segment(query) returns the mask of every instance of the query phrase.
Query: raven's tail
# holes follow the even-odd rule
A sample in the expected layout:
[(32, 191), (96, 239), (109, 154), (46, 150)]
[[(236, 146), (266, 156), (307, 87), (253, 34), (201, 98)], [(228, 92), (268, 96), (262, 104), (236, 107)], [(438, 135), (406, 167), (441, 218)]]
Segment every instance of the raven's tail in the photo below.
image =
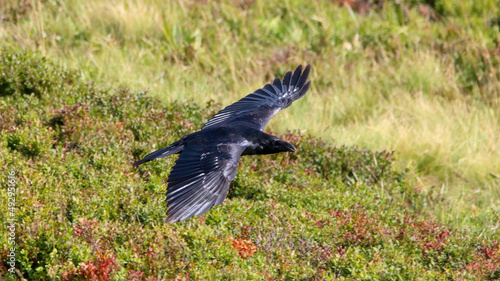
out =
[(170, 145), (170, 146), (153, 152), (149, 154), (142, 159), (133, 163), (133, 166), (136, 167), (141, 164), (151, 161), (155, 159), (166, 157), (174, 154), (179, 153), (183, 150), (184, 146), (181, 142), (182, 141), (177, 141)]

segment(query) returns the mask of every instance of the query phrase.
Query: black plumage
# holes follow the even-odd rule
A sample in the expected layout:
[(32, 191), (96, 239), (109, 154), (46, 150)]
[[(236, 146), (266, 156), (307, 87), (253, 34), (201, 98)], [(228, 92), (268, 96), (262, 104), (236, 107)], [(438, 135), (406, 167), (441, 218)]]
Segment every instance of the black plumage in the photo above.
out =
[(295, 71), (286, 73), (283, 80), (276, 78), (272, 84), (268, 84), (217, 113), (203, 126), (201, 130), (185, 136), (168, 147), (155, 151), (132, 165), (136, 166), (155, 159), (181, 153), (169, 176), (167, 190), (167, 204), (168, 208), (166, 221), (173, 223), (206, 213), (209, 209), (222, 203), (226, 196), (231, 182), (235, 177), (240, 156), (255, 154), (269, 154), (296, 150), (293, 145), (274, 136), (261, 132), (268, 122), (279, 110), (287, 108), (294, 101), (304, 96), (310, 87), (310, 81), (307, 81), (310, 70), (308, 65), (303, 72), (300, 65)]

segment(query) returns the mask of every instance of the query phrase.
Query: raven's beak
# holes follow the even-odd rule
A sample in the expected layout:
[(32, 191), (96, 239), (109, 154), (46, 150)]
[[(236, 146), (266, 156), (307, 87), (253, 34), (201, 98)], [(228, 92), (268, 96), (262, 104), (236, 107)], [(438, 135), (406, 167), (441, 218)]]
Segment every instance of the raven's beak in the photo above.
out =
[(288, 143), (286, 143), (286, 147), (287, 151), (294, 152), (296, 151), (296, 149), (292, 144)]

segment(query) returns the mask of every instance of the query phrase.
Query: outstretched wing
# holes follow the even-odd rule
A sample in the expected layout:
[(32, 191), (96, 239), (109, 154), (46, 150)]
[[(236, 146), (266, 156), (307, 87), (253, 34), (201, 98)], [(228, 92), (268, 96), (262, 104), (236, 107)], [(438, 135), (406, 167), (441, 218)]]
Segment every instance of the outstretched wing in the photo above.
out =
[(211, 118), (204, 126), (201, 130), (219, 125), (233, 123), (237, 123), (257, 129), (262, 130), (268, 122), (279, 110), (287, 108), (294, 101), (304, 96), (310, 87), (310, 81), (307, 81), (310, 70), (309, 64), (302, 73), (302, 65), (299, 65), (293, 74), (289, 72), (284, 76), (283, 81), (277, 77), (272, 84), (268, 84), (253, 93), (248, 95), (237, 102), (226, 107)]
[(214, 206), (221, 204), (226, 197), (230, 183), (235, 177), (238, 165), (238, 161), (245, 147), (238, 144), (220, 144), (213, 147), (204, 147), (200, 146), (190, 147), (186, 147), (177, 160), (168, 178), (167, 197), (167, 204), (168, 208), (166, 221), (172, 223), (185, 220), (191, 217), (201, 215), (205, 213)]

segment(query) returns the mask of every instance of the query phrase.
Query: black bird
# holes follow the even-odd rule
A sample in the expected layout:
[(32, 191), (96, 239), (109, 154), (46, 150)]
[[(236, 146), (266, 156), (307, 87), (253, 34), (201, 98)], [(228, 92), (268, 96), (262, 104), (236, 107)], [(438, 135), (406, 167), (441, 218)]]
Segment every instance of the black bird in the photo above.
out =
[(181, 153), (168, 178), (167, 195), (167, 222), (173, 223), (204, 214), (214, 206), (220, 205), (226, 197), (231, 182), (235, 177), (240, 156), (258, 154), (270, 154), (282, 152), (295, 152), (296, 148), (291, 144), (272, 135), (262, 132), (263, 128), (277, 112), (290, 106), (292, 102), (304, 96), (309, 89), (311, 81), (307, 81), (310, 71), (309, 65), (302, 71), (301, 64), (293, 73), (287, 72), (283, 79), (276, 78), (272, 84), (268, 84), (217, 113), (198, 131), (183, 137), (169, 146), (151, 153), (132, 165), (136, 166), (155, 159)]

